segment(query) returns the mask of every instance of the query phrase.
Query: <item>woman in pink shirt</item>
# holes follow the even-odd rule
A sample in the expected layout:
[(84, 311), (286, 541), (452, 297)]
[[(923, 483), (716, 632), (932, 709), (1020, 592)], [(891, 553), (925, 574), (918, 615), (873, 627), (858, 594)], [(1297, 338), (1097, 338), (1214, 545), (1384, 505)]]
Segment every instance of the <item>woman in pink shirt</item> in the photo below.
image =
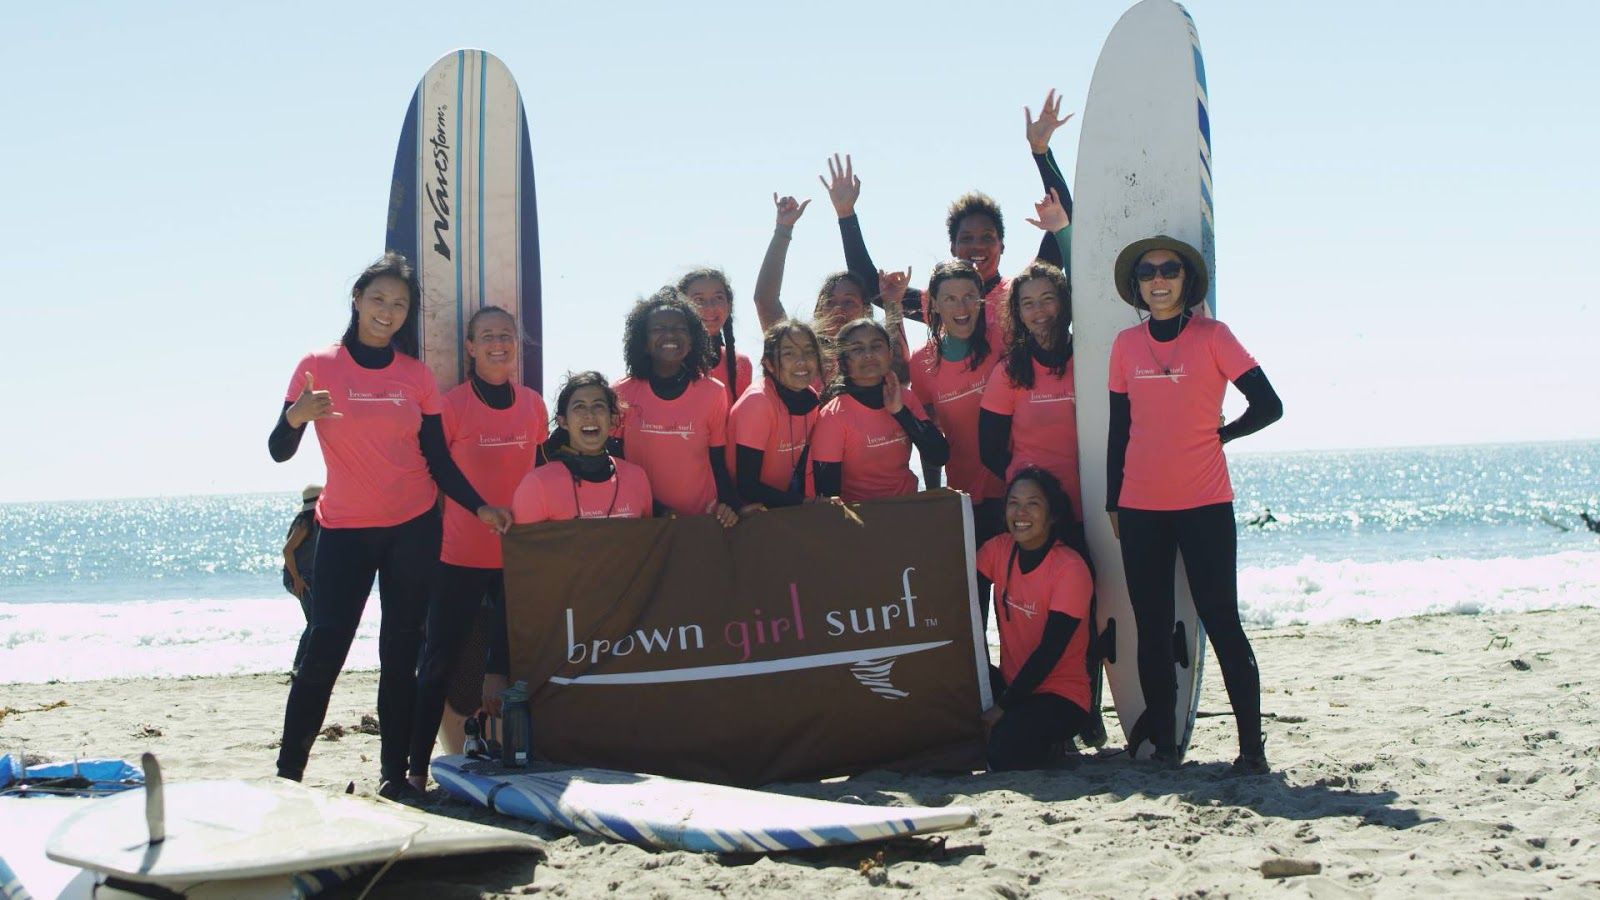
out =
[[(1109, 361), (1110, 419), (1107, 462), (1107, 512), (1118, 535), (1138, 634), (1138, 665), (1146, 706), (1144, 735), (1155, 745), (1155, 759), (1174, 766), (1182, 761), (1175, 737), (1174, 584), (1176, 555), (1181, 552), (1195, 606), (1218, 660), (1237, 724), (1240, 752), (1233, 768), (1248, 775), (1268, 772), (1261, 729), (1259, 672), (1237, 608), (1236, 529), (1224, 443), (1262, 429), (1282, 416), (1282, 404), (1258, 364), (1222, 322), (1190, 312), (1207, 296), (1208, 273), (1203, 258), (1190, 244), (1159, 235), (1132, 243), (1119, 254), (1114, 270), (1117, 289), (1125, 301), (1150, 315), (1148, 320), (1116, 336)], [(1224, 391), (1231, 381), (1249, 400), (1248, 410), (1235, 421), (1219, 426)]]
[[(817, 494), (857, 501), (889, 497), (916, 492), (917, 481), (909, 466), (911, 447), (916, 446), (930, 485), (937, 485), (938, 470), (948, 459), (949, 445), (936, 426), (927, 419), (920, 400), (892, 371), (891, 337), (882, 324), (864, 317), (842, 327), (836, 338), (838, 375), (825, 394), (825, 403), (812, 438), (813, 472)], [(898, 281), (899, 291), (904, 292), (905, 280)]]
[(977, 570), (995, 583), (1001, 656), (1001, 683), (994, 706), (982, 714), (988, 739), (987, 756), (991, 770), (1038, 768), (1046, 764), (1050, 745), (1082, 733), (1091, 723), (1092, 687), (1086, 660), (1094, 579), (1082, 556), (1062, 541), (1061, 525), (1071, 523), (1071, 507), (1057, 479), (1041, 467), (1027, 467), (1016, 473), (1005, 495), (1005, 532), (987, 541), (977, 552)]
[(352, 291), (350, 322), (339, 343), (304, 356), (294, 370), (278, 423), (269, 439), (269, 452), (279, 462), (294, 456), (307, 423), (313, 421), (328, 474), (315, 511), (321, 528), (312, 578), (313, 605), (305, 658), (289, 692), (277, 768), (278, 776), (299, 781), (376, 577), (383, 614), (379, 642), (381, 672), (378, 699), (381, 746), (381, 794), (407, 793), (406, 768), (416, 700), (416, 670), (432, 570), (440, 555), (441, 525), (436, 500), (439, 491), (473, 513), (482, 525), (503, 532), (511, 523), (510, 510), (486, 503), (450, 457), (441, 420), (443, 405), (432, 373), (417, 359), (418, 292), (413, 268), (403, 256), (390, 252), (358, 276)]
[[(496, 505), (509, 508), (517, 485), (535, 465), (548, 432), (548, 415), (543, 398), (532, 388), (515, 383), (522, 335), (513, 316), (503, 308), (488, 305), (476, 311), (467, 322), (466, 358), (470, 360), (467, 380), (444, 395), (443, 428), (450, 454), (464, 474)], [(444, 503), (443, 542), (433, 581), (418, 680), (418, 705), (412, 740), (408, 781), (419, 790), (425, 789), (435, 738), (442, 720), (447, 691), (464, 643), (482, 609), (500, 611), (504, 603), (500, 535), (484, 527), (468, 510), (452, 499)], [(482, 660), (465, 663), (476, 667)]]
[(735, 449), (734, 469), (738, 493), (744, 502), (770, 508), (797, 505), (815, 499), (816, 494), (808, 460), (811, 435), (820, 413), (820, 398), (812, 386), (820, 371), (820, 344), (810, 325), (783, 319), (766, 331), (762, 360), (764, 378), (760, 387), (747, 390), (731, 410), (729, 430)]
[(727, 469), (726, 434), (729, 400), (724, 384), (706, 376), (712, 356), (704, 323), (675, 287), (668, 285), (635, 305), (625, 322), (625, 363), (629, 372), (614, 388), (623, 406), (617, 455), (642, 467), (648, 475), (655, 500), (667, 512), (683, 515), (713, 514), (726, 528), (737, 522), (737, 496)]
[(713, 357), (707, 372), (724, 384), (728, 392), (730, 406), (750, 387), (753, 375), (752, 362), (748, 356), (736, 352), (732, 311), (733, 291), (724, 272), (713, 268), (702, 268), (691, 271), (680, 279), (677, 286), (698, 314), (710, 338)]

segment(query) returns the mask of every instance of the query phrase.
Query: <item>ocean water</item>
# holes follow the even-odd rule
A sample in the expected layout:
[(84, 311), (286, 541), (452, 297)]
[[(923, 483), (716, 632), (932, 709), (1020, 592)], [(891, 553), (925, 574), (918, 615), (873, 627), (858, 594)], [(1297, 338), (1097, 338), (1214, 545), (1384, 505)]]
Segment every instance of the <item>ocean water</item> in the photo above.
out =
[[(1238, 514), (1241, 609), (1248, 625), (1256, 627), (1440, 613), (1477, 614), (1600, 604), (1600, 536), (1585, 529), (1577, 512), (1600, 516), (1600, 441), (1539, 444), (1235, 455), (1231, 462)], [(134, 676), (173, 676), (284, 671), (303, 625), (299, 604), (280, 587), (281, 547), (299, 494), (265, 494), (0, 505), (0, 683)], [(377, 604), (373, 599), (350, 657), (351, 666), (376, 666)], [(1268, 508), (1277, 521), (1262, 528), (1249, 523)]]

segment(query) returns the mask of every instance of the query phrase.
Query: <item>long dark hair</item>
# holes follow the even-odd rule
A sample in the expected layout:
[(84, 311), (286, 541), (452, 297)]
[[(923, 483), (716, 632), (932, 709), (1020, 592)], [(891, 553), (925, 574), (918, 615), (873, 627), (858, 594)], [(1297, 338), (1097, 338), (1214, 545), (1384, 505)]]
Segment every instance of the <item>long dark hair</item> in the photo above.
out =
[(849, 373), (845, 355), (838, 349), (843, 345), (845, 337), (848, 333), (865, 328), (873, 329), (884, 338), (885, 342), (891, 349), (891, 358), (894, 343), (885, 326), (869, 316), (863, 316), (845, 324), (837, 332), (835, 341), (830, 351), (834, 357), (835, 375), (832, 381), (827, 385), (822, 397), (823, 403), (844, 392), (849, 382)]
[[(1006, 375), (1014, 386), (1030, 390), (1034, 387), (1033, 350), (1040, 347), (1022, 321), (1020, 311), (1022, 289), (1030, 281), (1038, 279), (1049, 281), (1056, 292), (1060, 309), (1056, 321), (1055, 350), (1060, 351), (1070, 347), (1072, 312), (1070, 283), (1063, 271), (1050, 263), (1034, 260), (1011, 281), (1006, 306), (1012, 322), (1012, 332), (1005, 360)], [(1069, 355), (1060, 365), (1050, 367), (1051, 374), (1056, 377), (1064, 375)]]
[(980, 297), (977, 310), (977, 320), (969, 342), (969, 353), (965, 360), (969, 371), (974, 371), (987, 357), (991, 351), (986, 332), (986, 318), (984, 314), (983, 279), (975, 267), (968, 261), (960, 259), (950, 259), (936, 265), (930, 278), (924, 300), (924, 315), (929, 334), (928, 341), (936, 350), (933, 356), (933, 370), (937, 371), (943, 360), (944, 321), (937, 311), (936, 298), (938, 288), (948, 281), (965, 279), (971, 281), (976, 287)]
[(365, 268), (357, 278), (351, 290), (350, 320), (339, 342), (347, 347), (358, 342), (358, 314), (354, 302), (374, 280), (385, 277), (398, 279), (407, 286), (410, 302), (405, 319), (391, 339), (391, 344), (396, 351), (418, 358), (421, 310), (421, 291), (414, 268), (404, 255), (391, 250)]
[(738, 396), (737, 377), (737, 364), (733, 320), (734, 293), (725, 273), (718, 269), (706, 267), (693, 270), (681, 277), (676, 286), (679, 292), (687, 296), (690, 285), (699, 280), (706, 279), (719, 282), (728, 301), (728, 314), (719, 333), (710, 336), (710, 343), (713, 353), (721, 353), (726, 371), (726, 385), (731, 399), (736, 400)]
[(709, 339), (703, 322), (675, 285), (665, 285), (649, 297), (637, 301), (625, 319), (624, 354), (626, 370), (631, 377), (643, 379), (651, 375), (652, 365), (648, 350), (648, 318), (657, 311), (669, 311), (678, 313), (684, 317), (689, 330), (690, 350), (683, 363), (691, 381), (699, 378), (709, 370), (713, 359)]

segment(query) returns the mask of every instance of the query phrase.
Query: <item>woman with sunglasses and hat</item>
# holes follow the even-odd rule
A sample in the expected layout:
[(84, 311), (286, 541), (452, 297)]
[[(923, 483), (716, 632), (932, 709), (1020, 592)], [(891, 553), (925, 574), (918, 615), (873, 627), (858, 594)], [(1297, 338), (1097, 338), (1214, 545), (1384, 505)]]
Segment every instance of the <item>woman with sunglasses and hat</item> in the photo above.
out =
[[(1202, 256), (1189, 244), (1164, 235), (1136, 241), (1120, 252), (1114, 268), (1116, 287), (1124, 300), (1150, 317), (1114, 338), (1109, 364), (1110, 416), (1107, 463), (1107, 510), (1120, 544), (1138, 635), (1138, 667), (1158, 762), (1174, 765), (1181, 761), (1175, 737), (1174, 583), (1176, 555), (1181, 552), (1196, 610), (1215, 651), (1237, 723), (1240, 752), (1234, 770), (1251, 774), (1268, 772), (1260, 723), (1260, 682), (1255, 658), (1241, 625), (1237, 604), (1236, 529), (1224, 443), (1262, 429), (1282, 416), (1282, 404), (1260, 367), (1224, 323), (1194, 311), (1207, 296), (1208, 273)], [(1246, 396), (1250, 406), (1238, 419), (1219, 426), (1223, 397), (1230, 381)]]

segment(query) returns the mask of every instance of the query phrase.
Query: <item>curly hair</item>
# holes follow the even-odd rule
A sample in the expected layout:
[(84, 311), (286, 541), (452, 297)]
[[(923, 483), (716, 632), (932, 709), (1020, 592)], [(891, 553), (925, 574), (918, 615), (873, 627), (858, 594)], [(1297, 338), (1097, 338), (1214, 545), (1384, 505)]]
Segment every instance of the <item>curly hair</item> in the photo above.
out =
[[(1070, 283), (1063, 270), (1051, 264), (1036, 260), (1011, 280), (1007, 304), (1007, 310), (1014, 325), (1004, 363), (1007, 377), (1014, 386), (1030, 390), (1034, 386), (1033, 349), (1039, 346), (1029, 330), (1022, 323), (1020, 308), (1022, 290), (1028, 282), (1040, 279), (1050, 282), (1055, 291), (1060, 308), (1055, 325), (1055, 348), (1070, 347), (1072, 314)], [(1057, 377), (1064, 375), (1067, 363), (1064, 359), (1059, 367), (1051, 367), (1051, 374)]]
[(968, 261), (959, 259), (950, 259), (936, 265), (930, 278), (924, 300), (924, 317), (928, 332), (928, 342), (936, 351), (933, 356), (933, 368), (936, 372), (943, 360), (942, 345), (944, 334), (944, 321), (937, 311), (936, 297), (939, 288), (948, 281), (965, 279), (971, 281), (976, 287), (980, 298), (977, 311), (977, 320), (969, 341), (969, 353), (965, 360), (969, 371), (975, 371), (990, 353), (991, 348), (988, 340), (986, 318), (984, 314), (983, 279), (975, 267)]
[(690, 349), (683, 364), (691, 380), (697, 380), (709, 370), (714, 359), (709, 339), (703, 323), (692, 307), (676, 287), (669, 284), (662, 287), (649, 297), (638, 300), (625, 318), (624, 357), (626, 371), (630, 377), (643, 379), (650, 377), (653, 368), (648, 348), (648, 320), (653, 313), (660, 311), (676, 312), (684, 318), (689, 331)]
[[(385, 277), (395, 278), (406, 285), (411, 303), (405, 319), (391, 339), (392, 346), (398, 351), (414, 358), (419, 356), (421, 307), (421, 290), (414, 267), (403, 254), (391, 250), (365, 268), (355, 281), (351, 291), (352, 300), (357, 299), (373, 281)], [(349, 323), (339, 342), (348, 347), (358, 341), (358, 313), (352, 302)]]
[(987, 216), (994, 222), (1000, 242), (1004, 242), (1005, 232), (1002, 214), (998, 203), (988, 195), (977, 191), (970, 191), (957, 198), (948, 209), (946, 223), (950, 242), (954, 245), (961, 221), (970, 215), (979, 214)]
[[(690, 285), (699, 280), (706, 279), (719, 282), (728, 301), (729, 311), (720, 332), (709, 337), (713, 354), (721, 354), (726, 370), (726, 384), (731, 400), (737, 400), (738, 395), (737, 380), (737, 363), (733, 319), (734, 292), (726, 275), (722, 270), (706, 267), (690, 271), (677, 282), (678, 291), (687, 296)], [(716, 364), (714, 355), (712, 365)]]

